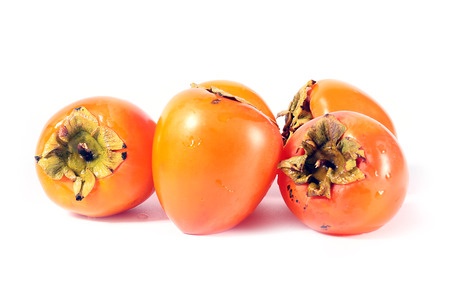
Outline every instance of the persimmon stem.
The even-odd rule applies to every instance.
[[[95,156],[92,150],[90,149],[89,148],[86,143],[79,143],[77,146],[77,148],[78,152],[83,159],[87,162],[93,161],[95,158]]]

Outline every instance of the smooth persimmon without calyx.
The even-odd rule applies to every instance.
[[[165,107],[157,123],[153,152],[153,170],[157,197],[168,216],[182,232],[189,234],[212,234],[228,230],[237,225],[253,212],[265,195],[274,181],[282,147],[282,139],[277,125],[274,120],[260,111],[244,93],[230,94],[230,89],[222,90],[214,86],[203,87],[199,85],[194,86],[176,94]]]

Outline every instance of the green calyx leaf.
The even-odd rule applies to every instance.
[[[358,167],[358,160],[365,158],[363,150],[360,145],[355,139],[348,137],[343,137],[346,130],[345,126],[330,113],[320,118],[308,131],[305,138],[301,143],[301,147],[304,151],[303,155],[297,156],[281,161],[278,167],[280,169],[297,184],[308,184],[308,190],[307,194],[309,197],[320,196],[331,198],[331,186],[334,184],[349,184],[364,179],[365,175]]]
[[[68,116],[61,121],[59,126],[44,145],[43,152],[39,155],[35,156],[37,163],[44,171],[49,176],[55,180],[60,180],[65,177],[73,181],[73,188],[75,199],[79,201],[86,197],[93,189],[97,180],[110,175],[116,170],[125,159],[127,154],[124,150],[126,146],[122,140],[112,129],[105,126],[100,126],[97,118],[93,115],[84,107],[77,107]]]

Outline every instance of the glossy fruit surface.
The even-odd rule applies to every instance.
[[[235,81],[225,80],[213,80],[200,83],[197,85],[206,89],[210,89],[211,87],[215,87],[226,92],[228,94],[240,97],[244,99],[250,103],[263,113],[270,118],[275,121],[275,117],[273,113],[267,104],[257,92],[245,85],[241,83]]]
[[[290,210],[306,225],[319,232],[336,235],[348,235],[369,232],[379,228],[392,219],[402,205],[406,196],[408,181],[407,163],[401,148],[393,134],[377,121],[359,113],[348,111],[339,111],[315,118],[301,126],[291,137],[285,146],[279,166],[278,183],[282,196]]]
[[[128,101],[110,97],[92,97],[77,101],[66,106],[53,115],[45,125],[39,138],[36,150],[36,171],[41,184],[48,197],[61,207],[77,214],[94,217],[103,217],[119,213],[136,206],[146,200],[154,191],[152,171],[152,147],[154,132],[156,125],[144,111]]]
[[[175,95],[166,106],[161,115],[156,128],[153,152],[153,169],[156,193],[163,208],[168,216],[182,232],[190,234],[210,234],[227,230],[235,226],[251,214],[266,194],[276,176],[276,166],[279,161],[282,145],[282,141],[279,129],[273,121],[254,107],[228,95],[224,96],[222,92],[215,92],[205,88],[195,87],[183,91]]]

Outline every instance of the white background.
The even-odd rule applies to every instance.
[[[181,299],[408,299],[450,299],[448,281],[450,268],[448,218],[450,203],[447,178],[448,166],[448,118],[444,105],[448,104],[449,54],[449,11],[444,1],[197,1],[1,1],[0,6],[0,84],[1,114],[0,299]],[[155,196],[127,213],[99,220],[78,217],[59,208],[47,199],[35,175],[34,149],[41,129],[48,118],[62,106],[85,97],[107,95],[129,100],[143,108],[156,121],[168,99],[192,83],[215,79],[227,79],[242,82],[258,92],[275,113],[285,109],[294,94],[308,79],[334,78],[349,82],[370,94],[388,111],[395,123],[410,169],[409,191],[403,207],[389,223],[373,233],[348,237],[333,237],[317,233],[300,224],[286,208],[275,184],[252,215],[236,228],[221,234],[205,236],[184,235],[167,219]]]

